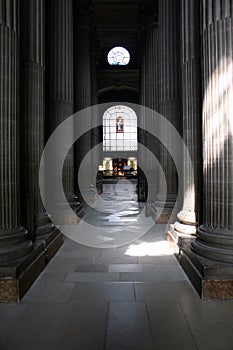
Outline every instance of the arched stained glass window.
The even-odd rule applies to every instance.
[[[135,112],[130,108],[126,106],[122,105],[117,105],[112,107],[111,107],[104,113],[103,120],[103,151],[107,152],[118,151],[137,151],[137,117]]]
[[[126,65],[129,63],[130,59],[130,55],[128,51],[125,48],[121,47],[113,47],[109,52],[107,57],[109,65]]]

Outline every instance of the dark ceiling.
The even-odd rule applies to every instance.
[[[82,0],[83,9],[86,8],[91,16],[92,39],[95,44],[97,56],[98,80],[98,88],[99,92],[111,89],[118,91],[128,89],[132,91],[139,91],[139,74],[141,62],[141,55],[143,50],[144,34],[144,30],[147,25],[149,16],[156,17],[157,9],[157,0],[89,0]],[[109,66],[106,59],[108,51],[115,46],[123,46],[128,49],[131,55],[131,60],[128,66],[114,67]]]
[[[96,31],[99,43],[103,47],[109,47],[120,44],[127,47],[131,47],[137,45],[140,39],[142,28],[143,19],[142,16],[143,11],[142,6],[142,0],[112,0],[108,1],[104,0],[96,0],[94,10],[95,15],[95,19]]]

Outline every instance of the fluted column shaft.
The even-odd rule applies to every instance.
[[[183,155],[183,162],[184,166],[183,171],[184,183],[183,194],[184,194],[182,211],[177,215],[181,223],[176,222],[175,229],[180,233],[194,234],[196,231],[196,222],[200,220],[201,204],[202,203],[200,193],[202,189],[202,178],[200,174],[202,171],[202,160],[201,126],[201,68],[200,57],[201,53],[200,42],[200,1],[196,0],[182,0],[181,12],[182,24],[182,54],[181,56],[182,60],[181,64],[182,72],[182,101],[183,123],[183,139],[190,156],[192,162]]]
[[[180,34],[179,30],[180,26],[180,6],[179,2],[171,0],[159,0],[159,31],[158,35],[159,45],[159,65],[158,70],[159,74],[158,78],[159,82],[159,90],[158,97],[159,113],[167,119],[176,129],[179,133],[181,130],[181,113],[180,90]],[[171,211],[175,202],[177,194],[177,173],[172,159],[168,151],[163,147],[161,150],[161,154],[162,166],[166,177],[167,193],[165,205],[168,215]],[[170,138],[168,127],[164,130],[160,132]],[[164,201],[164,195],[162,192],[161,197]]]
[[[233,117],[232,119],[233,107],[233,32],[232,18],[233,10],[233,2],[230,0],[223,1],[209,0],[202,2],[202,38],[203,60],[203,132],[203,166],[204,188],[204,206],[203,225],[199,226],[197,234],[199,238],[192,243],[193,250],[203,256],[217,260],[227,262],[233,262],[233,145]]]
[[[44,144],[44,72],[45,68],[44,49],[44,0],[24,0],[21,2],[20,15],[21,41],[21,59],[20,70],[22,75],[20,94],[21,100],[20,104],[21,122],[21,183],[22,193],[21,195],[23,224],[28,228],[30,235],[33,240],[37,237],[54,231],[54,226],[50,221],[43,207],[40,195],[38,174],[39,174],[40,159],[42,155]]]
[[[158,28],[157,24],[154,20],[148,27],[147,31],[145,52],[146,62],[145,73],[146,77],[145,94],[145,106],[146,106],[156,111],[158,110],[158,54],[157,56],[158,50]]]
[[[74,34],[75,52],[75,64],[74,68],[75,72],[75,79],[74,83],[75,95],[74,99],[75,111],[76,112],[80,111],[92,105],[92,90],[93,86],[91,82],[91,66],[92,68],[91,59],[90,34],[89,19],[84,16],[81,9],[79,8],[79,4],[76,4],[75,9],[75,19],[76,17]],[[81,137],[75,144],[75,170],[74,174],[75,178],[75,186],[76,194],[81,195],[79,190],[78,181],[78,171],[83,158],[87,152],[91,150],[92,145],[91,134],[91,114],[85,114],[85,118],[80,112],[78,118],[76,118],[75,127],[79,129],[79,123],[84,123],[88,126],[90,131]],[[90,175],[91,168],[91,164],[89,164],[90,169],[87,169],[87,176]]]
[[[46,95],[46,121],[47,125],[46,130],[46,135],[47,139],[60,123],[61,123],[68,117],[73,114],[73,4],[72,0],[48,0],[46,3],[46,12],[47,24],[46,28],[47,32],[46,51],[46,61],[47,67],[46,84],[47,88]],[[63,172],[63,180],[64,190],[68,198],[71,198],[73,193],[73,154],[72,149],[68,154],[64,163]],[[60,146],[59,144],[57,152],[58,152]]]
[[[1,122],[0,127],[1,152],[0,163],[1,212],[0,219],[0,262],[8,262],[23,257],[32,250],[32,243],[28,239],[28,235],[27,230],[21,227],[20,216],[19,177],[19,120],[18,99],[19,93],[17,80],[19,77],[19,25],[18,21],[19,15],[18,0],[9,1],[0,0],[0,45],[1,51],[0,72],[0,118]]]
[[[91,90],[92,92],[91,75],[91,61],[90,38],[90,30],[89,26],[84,24],[79,24],[81,25],[76,24],[75,29],[75,35],[74,39],[75,45],[75,80],[74,84],[75,88],[75,112],[91,106],[92,102],[92,95]]]
[[[146,23],[147,23],[145,37],[145,44],[142,65],[141,90],[142,90],[142,104],[157,112],[158,110],[158,42],[158,27],[156,17],[154,12],[147,14]],[[156,179],[158,178],[158,174],[153,168],[152,159],[147,159],[147,169],[145,169],[147,173],[147,177],[151,177],[150,183],[154,184],[153,188],[150,188],[147,199],[150,203],[155,201],[157,188]],[[150,134],[147,131],[145,134],[145,145],[158,159],[158,143],[156,139]],[[145,125],[148,131],[149,130],[156,127],[156,125],[147,125],[147,118],[145,114],[144,119]],[[139,155],[139,166],[140,164],[140,153]],[[143,160],[145,155],[141,154]]]

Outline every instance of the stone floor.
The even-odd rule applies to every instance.
[[[0,304],[0,349],[5,350],[116,350],[166,350],[173,349],[228,350],[233,349],[233,301],[201,301],[170,250],[164,235],[164,225],[155,225],[143,237],[127,245],[111,248],[97,248],[85,246],[66,238],[63,246],[24,297],[19,304]],[[101,219],[98,214],[95,219],[100,223]],[[127,217],[132,219],[133,215],[128,212]],[[112,221],[112,228],[116,227],[117,223]],[[91,221],[95,220],[92,214]]]

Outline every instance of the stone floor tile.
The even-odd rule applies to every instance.
[[[155,272],[126,272],[120,273],[120,280],[123,281],[150,282],[169,281],[181,281],[186,280],[186,277],[179,271],[177,271],[173,269],[171,271],[161,268],[159,271],[159,269]]]
[[[82,272],[84,273],[78,272],[71,272],[73,273],[68,273],[66,278],[65,281],[68,282],[86,282],[103,281],[105,282],[110,281],[108,282],[115,281],[119,281],[119,273],[112,273],[92,272]]]
[[[69,257],[55,256],[52,260],[46,267],[44,271],[49,271],[53,270],[58,271],[68,271],[70,272],[75,271],[76,267],[80,265],[88,265],[93,263],[93,257],[91,258],[80,258],[82,257],[72,258],[72,259]]]
[[[179,267],[178,269],[176,265],[167,265],[161,266],[163,265],[149,264],[142,264],[143,268],[143,271],[146,273],[152,273],[159,276],[159,275],[165,280],[170,281],[168,280],[176,281],[187,280],[188,282],[188,279],[186,275],[183,270]]]
[[[72,309],[72,304],[61,303],[52,303],[44,304],[46,303],[30,304],[24,313],[22,317],[16,325],[15,324],[14,330],[8,338],[10,343],[35,343],[43,341],[49,343],[59,343],[63,339],[66,329],[69,325],[69,321]]]
[[[191,327],[191,329],[199,350],[228,350],[233,349],[233,325],[225,322],[220,323],[218,322],[212,322],[210,323],[200,324],[199,327]]]
[[[116,255],[118,256],[110,257],[98,257],[94,258],[94,263],[97,264],[108,264],[106,265],[115,264],[138,264],[138,259],[137,257],[133,257],[124,255]]]
[[[66,271],[53,270],[51,271],[43,271],[40,276],[40,281],[49,282],[63,282],[65,280],[67,273]]]
[[[181,268],[175,256],[171,255],[167,255],[165,256],[150,256],[138,257],[138,260],[140,264],[144,264],[154,266],[161,266],[163,267],[168,265],[169,266],[173,266]]]
[[[52,282],[38,281],[28,292],[23,298],[22,301],[28,303],[40,302],[49,303],[63,302],[68,301],[71,295],[74,288],[74,283],[66,282]]]
[[[112,348],[116,347],[122,348],[126,347],[131,348],[137,348],[144,347],[144,349],[153,350],[152,341],[148,319],[146,304],[142,302],[111,302],[110,305],[107,333],[106,340],[106,348]]]
[[[23,315],[26,311],[28,309],[28,305],[20,303],[21,304],[11,303],[0,303],[0,349],[4,349],[3,345],[8,337],[10,337],[14,330],[18,322],[22,319]]]
[[[86,265],[81,265],[77,266],[77,269],[76,267],[75,272],[108,272],[109,267],[108,265],[94,264],[90,264]]]
[[[24,342],[8,342],[5,344],[3,349],[6,350],[49,350],[65,350],[61,348],[61,344],[52,342],[53,343],[44,342],[38,341],[40,340],[36,340],[32,343]]]
[[[142,272],[143,270],[143,268],[141,264],[111,264],[113,265],[109,265],[109,267],[108,271],[111,272]]]
[[[199,299],[199,297],[189,281],[161,281],[159,282],[153,282],[147,283],[139,282],[135,282],[135,286],[136,300],[138,301],[161,300],[169,301],[184,300],[192,300]]]
[[[108,303],[103,303],[101,302],[97,303],[93,300],[92,302],[79,302],[74,305],[72,311],[71,316],[69,320],[69,325],[66,331],[64,338],[62,342],[62,349],[66,350],[78,350],[76,349],[85,350],[103,350],[105,341],[106,326],[108,313]]]
[[[168,302],[149,301],[147,304],[149,318],[152,335],[155,349],[183,349],[196,350],[198,349],[195,340],[188,324],[181,308],[179,302]]]
[[[223,322],[227,322],[233,325],[233,300],[217,300],[203,301],[198,299],[194,301],[189,301],[181,300],[180,303],[183,311],[190,325],[198,327],[200,324],[215,322],[219,323]]]
[[[93,300],[97,302],[102,301],[135,301],[134,287],[133,283],[125,282],[126,283],[114,282],[86,282],[82,283],[77,283],[71,297],[72,300],[77,301],[81,300],[85,302],[89,301],[93,301]]]

